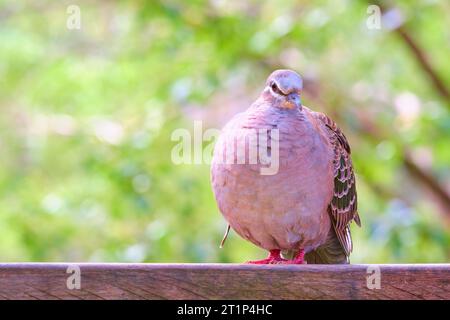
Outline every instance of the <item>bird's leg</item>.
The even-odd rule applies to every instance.
[[[280,250],[270,250],[270,252],[269,256],[265,259],[261,260],[249,261],[246,263],[253,264],[277,264],[285,262],[286,260],[281,257]]]
[[[290,260],[286,260],[280,263],[287,264],[306,264],[306,262],[304,259],[304,254],[305,256],[304,249],[300,249],[296,255],[295,255],[294,259]]]

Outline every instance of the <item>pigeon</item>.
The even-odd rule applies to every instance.
[[[270,253],[266,259],[247,262],[254,264],[347,264],[353,247],[350,229],[352,220],[361,227],[360,218],[357,211],[357,197],[355,177],[351,157],[351,151],[347,138],[334,121],[323,113],[313,111],[301,103],[303,84],[302,76],[291,70],[276,70],[268,78],[261,94],[247,110],[234,116],[224,127],[215,145],[211,165],[211,185],[219,209],[228,224],[223,244],[231,228],[241,237]]]

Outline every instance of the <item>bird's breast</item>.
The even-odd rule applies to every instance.
[[[236,231],[245,238],[266,249],[276,246],[288,249],[300,245],[314,247],[319,238],[326,237],[324,228],[329,229],[329,220],[327,214],[327,208],[332,196],[332,153],[326,139],[305,114],[276,113],[269,109],[245,113],[225,128],[216,146],[211,169],[213,189],[221,212]],[[256,152],[257,162],[252,158]],[[224,161],[224,154],[229,157]]]

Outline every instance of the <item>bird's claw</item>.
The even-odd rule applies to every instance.
[[[270,257],[265,259],[259,260],[248,261],[245,263],[250,264],[282,264],[288,261],[280,257],[278,258],[270,258]]]
[[[286,260],[282,262],[279,263],[281,264],[306,264],[308,263],[304,260],[298,260],[294,259],[292,260]]]
[[[307,264],[306,260],[304,258],[304,251],[305,250],[301,249],[299,251],[294,258],[295,259],[290,260],[286,260],[283,262],[281,263],[286,264]]]
[[[248,261],[245,263],[252,264],[281,264],[288,260],[282,258],[280,250],[271,250],[270,253],[269,257],[265,259],[252,261]]]
[[[294,258],[295,259],[289,260],[285,259],[281,257],[280,250],[271,250],[268,258],[260,260],[251,261],[245,262],[248,264],[307,264],[306,260],[304,258],[304,251],[305,250],[301,249],[299,251]]]

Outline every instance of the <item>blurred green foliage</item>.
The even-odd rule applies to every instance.
[[[220,127],[235,113],[247,107],[258,94],[267,75],[276,68],[293,68],[304,76],[306,84],[304,103],[313,109],[326,112],[336,119],[350,140],[357,177],[362,228],[352,227],[355,245],[352,263],[446,262],[450,260],[450,228],[448,209],[439,205],[431,193],[405,169],[402,154],[406,147],[448,193],[450,186],[450,103],[439,96],[406,45],[388,28],[369,30],[366,25],[368,3],[361,1],[232,1],[214,0],[176,1],[38,1],[0,1],[0,200],[0,261],[239,262],[264,256],[264,252],[232,233],[224,249],[217,248],[226,225],[218,211],[209,186],[209,165],[174,165],[171,160],[171,133],[177,128],[191,128],[194,120],[203,120],[206,127]],[[405,26],[426,51],[427,56],[446,84],[450,85],[450,6],[448,2],[431,0],[409,1],[395,1],[405,18]],[[66,26],[67,6],[77,4],[81,11],[81,30],[69,30]]]

